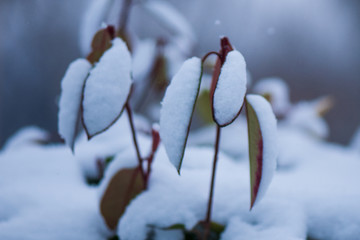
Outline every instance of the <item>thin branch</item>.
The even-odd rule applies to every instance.
[[[146,182],[145,184],[146,178],[145,173],[143,167],[143,160],[140,153],[139,146],[137,141],[136,134],[133,121],[132,112],[128,102],[127,104],[126,102],[126,106],[125,106],[127,113],[131,129],[133,140],[138,160],[138,161],[140,172],[144,181],[144,189],[146,186]]]
[[[126,29],[127,24],[129,16],[131,5],[132,0],[123,0],[123,5],[121,9],[120,17],[119,22],[119,32],[120,32],[124,33]]]
[[[205,55],[204,55],[202,59],[202,63],[204,63],[209,56],[214,54],[217,55],[218,58],[221,59],[221,56],[218,52],[212,51],[210,52],[209,52]]]
[[[215,150],[213,164],[211,181],[209,199],[207,209],[207,213],[205,221],[205,227],[204,240],[206,240],[208,237],[210,230],[210,225],[212,208],[213,198],[214,188],[215,178],[216,168],[218,156],[219,147],[220,135],[220,130],[221,130],[220,126],[217,125],[216,139],[215,146]]]

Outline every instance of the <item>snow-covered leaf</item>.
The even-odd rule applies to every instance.
[[[91,64],[85,59],[78,59],[73,62],[69,66],[61,83],[61,93],[59,105],[58,122],[58,129],[60,136],[64,139],[66,144],[70,146],[72,150],[74,146],[74,141],[76,133],[76,129],[78,122],[80,114],[81,98],[82,93],[83,85],[91,67]]]
[[[201,59],[194,57],[185,61],[177,74],[173,78],[165,94],[162,105],[160,120],[160,135],[163,142],[170,161],[176,168],[179,174],[183,157],[192,117],[196,101],[199,91],[202,72]]]
[[[83,108],[83,119],[84,127],[89,138],[104,131],[112,125],[120,116],[124,108],[129,96],[132,82],[131,79],[131,57],[125,43],[121,39],[117,38],[113,41],[113,46],[101,56],[99,63],[90,71],[90,75],[85,83],[82,106]]]
[[[117,173],[116,172],[109,182],[105,191],[101,199],[100,206],[100,210],[103,217],[107,225],[110,229],[115,230],[117,226],[119,220],[126,208],[130,201],[136,196],[143,190],[144,183],[140,173],[139,168],[127,168],[119,170]]]
[[[246,100],[246,105],[248,125],[249,149],[250,169],[251,203],[251,208],[263,197],[270,183],[276,167],[276,161],[278,149],[277,146],[277,140],[276,119],[269,103],[266,99],[259,95],[247,95]]]
[[[100,58],[104,53],[106,50],[110,48],[112,44],[111,42],[112,40],[115,36],[115,30],[113,26],[107,26],[107,27],[100,30],[96,33],[92,41],[91,45],[92,49],[91,53],[87,56],[88,61],[92,63],[98,62]]]
[[[244,98],[246,91],[246,64],[244,59],[241,53],[235,50],[229,52],[223,65],[221,71],[215,90],[213,97],[213,111],[214,119],[217,124],[221,126],[225,126],[233,122],[240,112],[243,104]]]

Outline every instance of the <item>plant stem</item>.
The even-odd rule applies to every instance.
[[[131,108],[130,109],[129,102],[128,104],[127,102],[125,107],[127,112],[130,125],[133,139],[133,141],[135,148],[138,160],[138,161],[140,172],[144,181],[144,188],[145,190],[147,185],[146,182],[146,176],[143,167],[143,160],[141,157],[139,147],[136,136],[133,120]]]
[[[217,52],[212,51],[210,52],[209,52],[205,55],[204,55],[202,59],[202,63],[204,63],[209,56],[215,54],[213,55],[217,55],[218,58],[221,59],[221,55]]]
[[[215,150],[213,162],[212,175],[211,180],[210,191],[207,209],[207,213],[205,221],[205,227],[204,240],[206,240],[209,234],[210,230],[210,226],[212,207],[213,198],[214,188],[215,178],[216,168],[218,156],[219,147],[220,135],[220,126],[218,125],[217,124],[216,135]]]
[[[131,3],[132,0],[123,0],[123,4],[121,10],[119,22],[119,32],[124,33],[126,29],[127,24],[129,16]]]

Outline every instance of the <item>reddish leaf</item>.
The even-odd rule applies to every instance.
[[[277,150],[276,127],[276,120],[270,105],[265,98],[258,95],[248,95],[246,98],[246,105],[248,125],[249,150],[250,170],[251,203],[251,208],[263,197],[271,181],[276,165]]]
[[[115,230],[117,226],[119,220],[123,214],[126,208],[132,199],[142,192],[144,184],[143,178],[142,178],[140,173],[139,168],[129,168],[120,170],[113,176],[109,182],[105,191],[101,199],[100,205],[100,209],[101,213],[104,218],[107,225],[110,229]]]
[[[93,63],[98,62],[103,53],[112,46],[111,42],[113,38],[114,40],[115,34],[115,30],[113,26],[109,26],[107,27],[102,29],[97,32],[94,37],[91,45],[92,49],[91,53],[87,56],[87,60],[93,64]]]

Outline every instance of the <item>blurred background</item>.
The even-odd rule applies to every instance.
[[[275,76],[283,78],[290,87],[291,101],[308,100],[330,94],[335,100],[335,107],[325,116],[331,128],[329,140],[347,144],[360,123],[360,1],[356,0],[241,0],[168,0],[186,18],[194,29],[198,42],[192,55],[202,56],[206,52],[219,49],[219,36],[227,35],[235,47],[243,53],[254,82],[262,78]],[[83,17],[91,0],[67,0],[57,1],[35,0],[0,0],[0,147],[8,137],[21,127],[29,125],[36,125],[55,134],[57,130],[57,103],[60,90],[60,82],[70,62],[76,58],[82,57],[79,34],[82,26]],[[141,9],[135,6],[130,14],[130,28],[134,30],[142,37],[154,36],[161,30]]]

